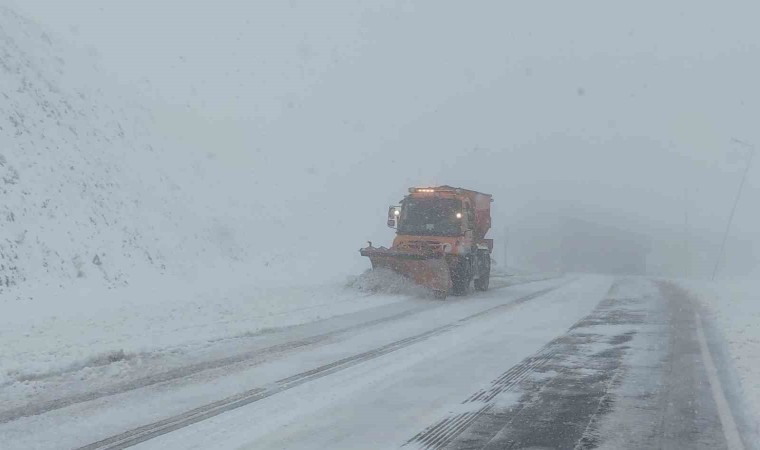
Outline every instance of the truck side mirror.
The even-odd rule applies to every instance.
[[[400,206],[390,206],[388,212],[387,226],[390,228],[397,228],[401,210]]]

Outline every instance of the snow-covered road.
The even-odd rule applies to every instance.
[[[109,391],[98,390],[3,410],[0,438],[6,448],[178,448],[302,449],[437,448],[742,448],[752,437],[741,414],[732,407],[730,388],[721,383],[720,360],[712,360],[696,302],[675,284],[648,279],[576,276],[518,285],[441,302],[428,299],[408,299],[261,335],[244,350],[181,369],[155,373],[153,378]]]

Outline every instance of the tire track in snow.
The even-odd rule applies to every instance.
[[[406,442],[403,446],[425,449],[472,449],[565,448],[579,450],[597,448],[692,448],[742,450],[744,442],[722,385],[704,333],[702,320],[691,298],[671,282],[650,281],[655,293],[635,296],[608,295],[590,315],[580,320],[563,335],[548,344],[536,353],[491,382],[490,387],[478,391],[432,426],[425,429]],[[623,285],[618,281],[609,292]],[[520,396],[515,402],[509,394]]]
[[[205,371],[223,368],[246,362],[251,362],[255,365],[266,360],[265,357],[279,356],[290,351],[297,350],[325,342],[339,335],[417,314],[432,308],[426,305],[421,307],[328,332],[262,348],[223,358],[194,364],[139,378],[135,380],[110,386],[97,390],[55,399],[41,403],[31,404],[0,412],[0,424],[12,421],[24,417],[42,414],[76,404],[126,392],[153,385],[191,376]],[[258,357],[261,361],[255,361]]]
[[[268,386],[253,389],[172,417],[113,436],[82,447],[78,450],[112,450],[126,448],[221,414],[255,402],[370,360],[375,359],[433,337],[450,331],[477,319],[501,310],[506,310],[559,289],[573,281],[572,279],[557,285],[534,292],[504,304],[498,305],[470,315],[449,324],[440,326],[420,334],[396,341],[378,348],[342,359],[277,381]]]
[[[620,375],[619,367],[624,346],[633,335],[629,332],[613,336],[593,333],[593,327],[600,325],[638,323],[641,319],[635,310],[622,311],[608,299],[603,299],[590,315],[582,318],[569,328],[568,332],[552,340],[535,353],[509,369],[491,382],[489,387],[475,392],[456,409],[465,408],[466,412],[452,413],[408,440],[403,446],[429,450],[441,450],[447,448],[513,448],[517,443],[503,433],[518,418],[523,422],[520,432],[530,434],[529,429],[539,419],[546,421],[540,414],[562,416],[559,412],[546,407],[555,402],[569,407],[582,396],[586,401],[585,408],[577,408],[577,416],[553,418],[566,424],[573,423],[578,430],[578,442],[555,442],[547,447],[536,442],[536,448],[585,448],[586,443],[594,440],[594,424],[608,403],[610,390]],[[560,391],[575,384],[593,386],[577,397],[556,397],[549,401],[543,399],[548,391],[556,388]],[[520,395],[519,402],[501,401],[500,396],[510,393]],[[603,345],[605,350],[587,351],[595,345]],[[531,378],[546,372],[556,374],[548,377]],[[609,290],[608,296],[616,289],[620,282],[616,282]],[[464,439],[460,438],[466,430],[471,434]],[[575,363],[567,363],[577,358]]]
[[[460,413],[442,420],[411,438],[405,445],[416,444],[422,449],[429,450],[439,450],[446,447],[482,415],[491,412],[495,405],[493,401],[500,394],[518,389],[521,383],[534,374],[547,364],[551,362],[562,349],[560,345],[563,340],[563,336],[549,342],[533,355],[514,366],[492,381],[489,388],[479,390],[464,401],[461,405],[474,404],[479,404],[483,405],[474,412]]]
[[[321,344],[341,335],[411,316],[443,305],[446,303],[432,303],[388,316],[363,322],[323,333],[291,341],[253,350],[227,357],[209,361],[205,361],[173,369],[90,391],[53,399],[47,401],[27,404],[0,412],[0,424],[6,423],[25,417],[39,415],[77,404],[127,392],[141,388],[184,378],[207,371],[224,368],[243,363],[250,363],[256,365],[267,360],[266,358],[277,357],[289,352]],[[498,289],[549,280],[554,278],[542,278],[496,287]]]

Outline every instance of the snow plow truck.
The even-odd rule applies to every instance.
[[[475,290],[486,291],[489,286],[493,240],[484,238],[491,226],[490,210],[492,195],[444,185],[436,187],[412,187],[398,206],[389,206],[387,223],[390,228],[396,229],[396,235],[391,248],[369,246],[359,250],[361,255],[369,257],[373,269],[387,268],[432,290],[436,298],[444,299],[450,294],[465,295],[474,281]]]

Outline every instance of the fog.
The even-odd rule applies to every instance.
[[[569,220],[611,230],[608,242],[637,236],[646,250],[646,273],[676,276],[710,277],[749,150],[734,140],[760,145],[756,121],[760,114],[760,32],[755,24],[760,8],[756,2],[567,2],[343,1],[164,1],[97,2],[82,0],[5,0],[33,20],[93,55],[104,72],[123,88],[123,96],[138,95],[155,117],[154,127],[194,154],[208,155],[209,164],[224,166],[232,195],[260,198],[262,207],[250,213],[281,224],[280,245],[333,255],[336,273],[354,273],[369,265],[356,251],[367,240],[389,244],[393,234],[385,226],[386,206],[397,202],[409,186],[451,184],[494,194],[495,260],[503,259],[502,240],[509,235],[509,265],[526,270],[589,269],[581,264],[555,267],[535,255],[562,251],[547,236],[557,236]],[[735,216],[720,274],[745,276],[757,270],[759,167],[751,169]]]

